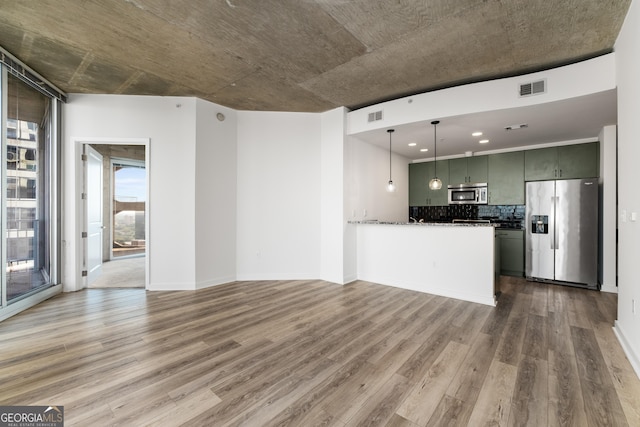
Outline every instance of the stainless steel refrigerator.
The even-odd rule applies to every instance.
[[[526,182],[526,229],[525,274],[528,279],[557,282],[562,284],[582,286],[598,290],[598,179],[576,179],[570,180]]]

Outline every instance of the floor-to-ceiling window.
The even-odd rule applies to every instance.
[[[2,191],[0,214],[2,230],[1,259],[5,267],[0,271],[1,283],[0,309],[5,309],[13,303],[27,299],[31,296],[51,287],[57,283],[57,272],[52,261],[57,254],[52,236],[57,233],[56,226],[52,219],[56,218],[56,157],[58,100],[38,89],[38,83],[30,82],[14,68],[2,64],[0,68],[2,125],[1,170],[0,187]]]

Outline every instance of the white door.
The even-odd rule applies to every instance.
[[[85,212],[87,236],[86,239],[86,259],[87,285],[93,283],[101,273],[103,255],[102,257],[103,235],[104,228],[103,219],[103,159],[102,155],[88,145],[84,144],[84,153],[86,157],[85,168]]]

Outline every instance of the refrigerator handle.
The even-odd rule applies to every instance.
[[[551,200],[551,211],[549,217],[549,225],[550,231],[549,229],[550,239],[550,246],[551,250],[557,249],[556,240],[557,239],[555,219],[556,219],[556,202],[558,198],[552,195]]]
[[[559,228],[557,225],[557,217],[556,213],[559,205],[559,196],[553,197],[553,199],[554,199],[552,204],[553,208],[553,248],[551,249],[559,249]]]

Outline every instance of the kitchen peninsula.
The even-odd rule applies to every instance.
[[[372,221],[351,221],[348,226],[356,228],[358,279],[386,285],[495,306],[498,280],[495,274],[497,257],[494,224],[438,223],[407,223]]]

